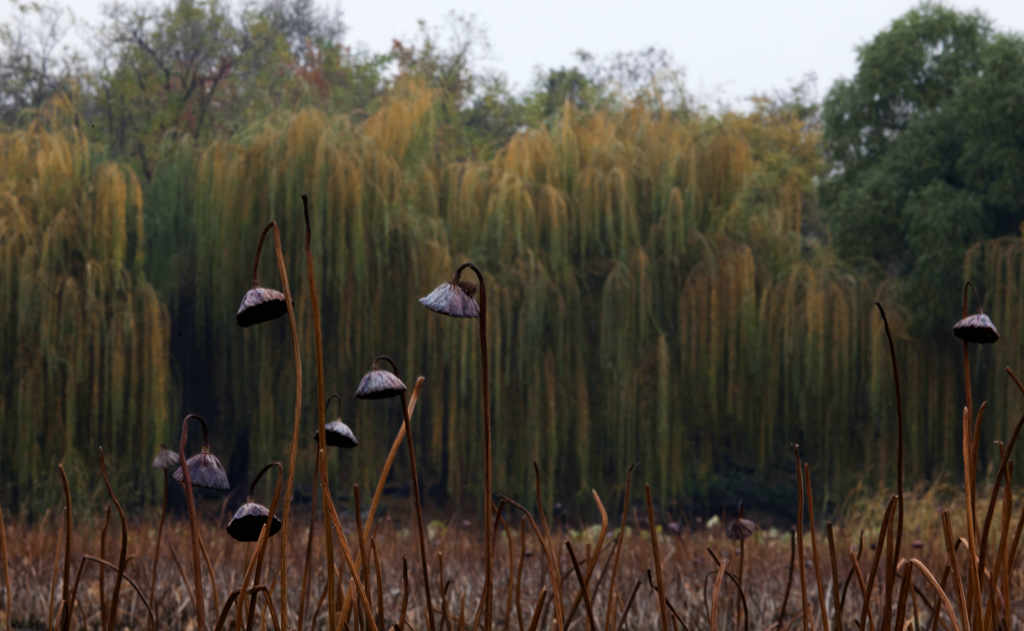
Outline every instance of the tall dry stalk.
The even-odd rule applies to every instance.
[[[167,513],[169,500],[168,495],[170,473],[166,468],[162,469],[163,475],[163,498],[161,512],[154,549],[151,576],[151,581],[149,595],[149,601],[154,610],[155,616],[158,612],[158,606],[155,600],[155,593],[161,542],[163,534],[164,525]]]
[[[472,310],[450,309],[455,305],[431,304],[428,297],[420,300],[422,304],[437,312],[458,317],[478,317],[481,385],[483,414],[484,471],[483,522],[485,533],[484,562],[485,573],[483,595],[484,631],[491,631],[493,614],[492,581],[493,530],[491,514],[493,498],[492,486],[491,419],[489,388],[487,340],[487,300],[485,279],[479,268],[471,262],[465,262],[457,268],[450,283],[451,293],[447,297],[454,295],[462,297],[467,301],[473,301],[473,292],[479,291],[478,314],[472,314]],[[460,282],[461,273],[469,268],[477,278],[477,286],[471,286]]]
[[[113,631],[116,627],[117,609],[121,583],[124,577],[127,561],[128,539],[128,532],[126,518],[123,508],[111,486],[102,447],[99,450],[99,465],[104,484],[111,501],[117,509],[121,524],[121,545],[115,581],[112,592],[107,619],[107,631]]]
[[[6,526],[4,520],[2,503],[0,503],[0,556],[2,576],[4,586],[5,598],[5,607],[4,611],[5,615],[6,627],[10,630],[12,626],[11,617],[12,617],[11,604],[12,598],[9,571],[9,559],[6,534]]]
[[[649,485],[645,485],[645,493],[654,565],[656,572],[659,610],[660,614],[659,620],[662,631],[668,631],[670,622],[668,616],[666,603],[665,584],[663,579],[662,564],[658,546],[658,539]],[[724,571],[723,563],[719,571],[719,577],[716,581],[715,590],[717,594],[720,585],[721,575]],[[712,618],[712,629],[715,628],[713,616]]]
[[[317,372],[317,435],[318,449],[317,468],[326,468],[326,411],[323,357],[323,343],[319,299],[316,287],[316,281],[311,243],[311,230],[308,195],[302,194],[302,198],[305,224],[305,242],[306,268],[315,338],[315,353]],[[324,510],[323,522],[325,536],[325,560],[327,575],[328,603],[328,613],[330,628],[335,629],[335,604],[334,593],[335,575],[333,542],[329,534],[329,517]],[[324,503],[330,501],[329,476],[318,476],[318,480],[324,481],[321,488]]]
[[[71,614],[70,589],[70,563],[72,528],[72,506],[70,492],[67,477],[61,462],[58,467],[65,499],[65,538],[63,584],[63,594],[61,628],[66,631],[70,630]]]
[[[194,419],[200,422],[203,433],[203,445],[208,444],[208,429],[205,420],[199,414],[189,413],[183,418],[179,446],[180,467],[182,472],[182,480],[188,513],[193,564],[193,580],[194,586],[192,594],[196,610],[197,622],[199,631],[206,631],[205,617],[204,592],[202,583],[200,557],[201,537],[190,475],[185,450],[187,444],[188,426],[188,421]]]

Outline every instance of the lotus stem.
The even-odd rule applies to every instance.
[[[406,435],[406,427],[403,422],[397,433],[381,471],[370,506],[366,522],[365,529],[369,537],[373,537],[373,527],[375,515],[383,492],[386,481],[402,443]],[[418,376],[406,406],[410,418],[415,410],[420,391],[425,381],[424,376]]]
[[[318,446],[317,467],[327,468],[326,455],[326,417],[325,384],[323,361],[323,344],[319,300],[316,284],[313,256],[311,246],[311,228],[308,195],[302,194],[305,226],[305,244],[306,264],[315,338],[315,353],[317,372],[317,408]],[[328,617],[331,630],[336,628],[335,576],[333,542],[329,532],[329,518],[324,510],[323,520],[325,539],[325,561],[327,573],[328,593]],[[317,476],[324,482],[321,489],[324,504],[329,500],[329,476]],[[296,395],[301,398],[301,389]]]
[[[491,523],[492,491],[491,414],[489,400],[488,358],[487,349],[487,305],[485,279],[480,269],[471,262],[465,262],[456,269],[454,279],[456,283],[464,269],[471,269],[476,276],[479,286],[479,333],[483,421],[483,433],[485,468],[483,517],[485,529],[485,538],[484,627],[485,631],[492,631],[492,565],[491,554],[493,533]]]
[[[193,598],[197,614],[197,623],[200,631],[206,631],[204,600],[201,575],[200,554],[200,534],[198,528],[198,519],[193,496],[191,478],[188,468],[185,453],[187,442],[189,421],[194,419],[200,423],[202,430],[204,447],[208,446],[208,429],[205,419],[198,414],[190,413],[183,418],[179,450],[180,465],[182,472],[182,484],[184,488],[189,519],[193,561],[193,579],[194,585]]]
[[[110,483],[102,447],[99,451],[100,470],[106,489],[111,500],[118,512],[121,523],[121,547],[116,576],[111,598],[107,627],[109,631],[113,631],[116,627],[116,616],[121,582],[124,576],[127,560],[128,539],[126,517],[122,506],[115,494]]]
[[[799,454],[799,446],[794,444],[793,448],[796,461],[796,472],[798,491],[798,503],[796,532],[801,595],[802,614],[801,619],[803,631],[809,631],[810,613],[806,589],[806,575],[804,561],[803,530],[804,510],[804,490],[802,464]]]
[[[167,469],[163,469],[163,499],[161,513],[153,557],[151,582],[149,594],[149,600],[154,610],[154,625],[156,614],[157,604],[155,600],[155,588],[162,535],[164,525],[168,508],[169,499],[168,495],[169,487],[169,473]]]
[[[818,553],[816,542],[816,530],[814,516],[814,511],[813,492],[810,475],[809,466],[806,462],[803,465],[806,500],[808,513],[809,531],[812,547],[812,560],[814,568],[815,577],[822,622],[823,631],[829,631],[829,623],[827,613],[827,601],[821,578]]]
[[[2,558],[2,564],[0,567],[4,584],[5,594],[5,614],[6,624],[8,631],[12,628],[11,619],[11,603],[12,599],[9,572],[9,556],[6,537],[6,528],[3,515],[2,503],[0,505],[0,558]]]
[[[658,597],[660,617],[660,624],[662,631],[668,631],[670,622],[668,616],[661,560],[658,545],[658,540],[650,489],[650,485],[645,485],[645,494],[653,557],[655,567],[658,586]],[[714,622],[711,627],[714,628]]]
[[[256,253],[254,258],[252,286],[255,287],[259,285],[258,278],[258,271],[261,254],[265,238],[272,228],[276,229],[276,222],[273,221],[267,224],[261,233],[258,243]]]
[[[61,622],[62,629],[66,631],[70,629],[71,616],[70,595],[70,565],[72,522],[72,506],[68,481],[62,462],[58,467],[65,498],[65,541],[63,583],[63,614]],[[10,610],[7,615],[10,616]],[[8,618],[8,626],[10,622]]]
[[[887,338],[893,374],[897,414],[897,516],[893,555],[889,561],[890,565],[890,575],[895,575],[896,566],[901,556],[901,551],[904,517],[904,463],[902,398],[900,388],[899,372],[892,337],[884,309],[880,302],[875,302],[876,306],[881,316]]]
[[[302,370],[298,334],[292,294],[282,247],[280,231],[276,221],[271,220],[264,229],[258,246],[256,263],[254,265],[254,280],[259,258],[259,250],[266,235],[273,229],[275,259],[285,298],[291,337],[295,375],[295,394],[292,437],[290,446],[282,515],[281,537],[280,598],[281,605],[279,612],[282,621],[286,623],[288,614],[287,563],[283,562],[287,557],[287,545],[296,458],[298,447],[298,440],[302,401]]]
[[[423,526],[421,497],[415,455],[414,441],[405,390],[400,396],[404,424],[407,436],[406,441],[408,451],[414,496],[419,546],[423,578],[423,583],[429,627],[433,631],[435,627],[434,617],[430,589],[429,572],[426,551],[426,545]],[[394,364],[388,357],[382,356],[386,360]]]
[[[280,462],[274,461],[264,466],[254,480],[250,488],[250,496],[252,494],[255,484],[265,472],[271,468],[278,468],[278,474],[273,497],[269,508],[267,520],[262,527],[256,544],[256,548],[246,568],[240,593],[246,593],[251,577],[255,576],[253,583],[258,582],[260,570],[264,557],[273,516],[276,512],[280,501],[283,468]],[[242,625],[242,611],[243,599],[239,599],[236,614],[236,628],[240,629]],[[250,602],[255,603],[255,595],[250,595]],[[250,606],[250,622],[252,607]]]

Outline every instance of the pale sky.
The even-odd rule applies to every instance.
[[[615,52],[656,46],[668,50],[687,73],[687,90],[705,104],[740,104],[749,94],[784,89],[810,72],[817,74],[818,97],[822,97],[836,78],[852,76],[856,69],[855,46],[865,42],[918,2],[907,0],[860,0],[855,2],[822,0],[690,1],[519,0],[486,2],[469,0],[377,0],[354,2],[320,1],[329,8],[340,7],[348,30],[346,42],[379,51],[389,50],[392,38],[411,39],[417,33],[417,20],[422,17],[432,26],[443,27],[448,11],[473,15],[489,36],[492,52],[479,65],[506,72],[514,88],[528,88],[536,67],[555,67],[574,63],[573,52],[581,47],[601,57]],[[994,21],[997,29],[1024,32],[1024,0],[990,0],[981,3],[959,0],[945,3],[961,10],[980,9]],[[103,0],[81,0],[70,2],[79,18],[97,24]],[[0,19],[11,19],[11,0],[0,0]]]

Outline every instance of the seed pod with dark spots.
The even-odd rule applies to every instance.
[[[266,522],[269,514],[269,509],[263,505],[252,501],[247,501],[237,509],[227,526],[228,533],[236,540],[246,542],[252,542],[258,540],[261,529]],[[273,536],[281,529],[282,521],[275,515],[270,522],[269,536]]]
[[[398,396],[407,389],[404,383],[391,371],[380,369],[373,369],[366,373],[362,378],[355,392],[355,397],[363,399],[380,399]]]
[[[963,318],[954,324],[953,328],[953,332],[955,336],[967,342],[979,344],[984,344],[993,343],[999,339],[999,333],[988,315],[981,313],[976,313]]]
[[[224,467],[216,456],[209,452],[208,448],[204,446],[199,454],[191,456],[186,462],[193,487],[215,491],[226,492],[230,490],[230,485]],[[180,465],[174,472],[172,478],[181,483],[184,477]]]
[[[479,306],[473,296],[476,292],[477,286],[470,281],[461,280],[457,283],[445,282],[438,286],[426,296],[419,299],[420,303],[435,312],[454,317],[477,318],[480,314]]]
[[[244,295],[236,315],[236,320],[239,326],[246,327],[278,318],[287,313],[286,297],[281,291],[260,286],[255,286],[247,291]]]

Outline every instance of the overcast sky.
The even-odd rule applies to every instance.
[[[536,68],[573,64],[573,51],[582,48],[602,57],[613,52],[655,46],[667,49],[687,72],[687,89],[706,105],[721,102],[737,104],[752,93],[784,89],[811,71],[817,75],[818,96],[823,96],[835,78],[852,76],[856,69],[856,46],[869,40],[895,18],[918,3],[907,0],[746,0],[736,1],[636,0],[611,2],[600,0],[367,0],[340,3],[330,0],[318,4],[341,8],[348,29],[347,43],[381,51],[389,50],[392,38],[410,39],[417,33],[417,20],[422,18],[432,25],[442,26],[449,11],[473,15],[490,36],[491,53],[480,65],[505,72],[515,88],[528,88]],[[982,3],[959,0],[948,4],[962,10],[980,9],[994,21],[997,29],[1024,32],[1024,0],[991,0]],[[89,22],[98,22],[102,0],[80,0],[73,3],[77,15]],[[0,19],[10,19],[12,0],[0,0]]]

